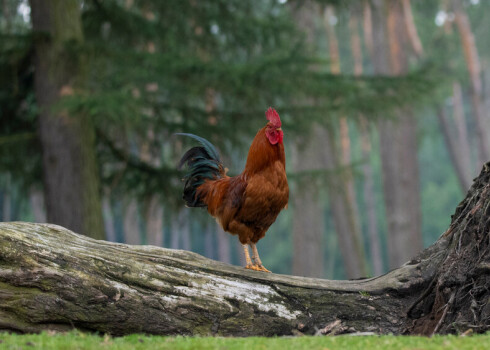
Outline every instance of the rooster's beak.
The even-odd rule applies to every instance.
[[[277,131],[282,131],[282,129],[280,128],[276,128]]]

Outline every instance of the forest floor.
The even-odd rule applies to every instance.
[[[61,349],[66,350],[87,349],[115,349],[119,350],[132,349],[237,349],[296,349],[305,349],[309,350],[318,349],[360,349],[364,350],[375,349],[395,349],[399,350],[428,349],[455,349],[459,350],[472,349],[490,349],[490,334],[461,337],[462,336],[435,336],[431,338],[407,336],[344,336],[328,337],[324,336],[312,337],[279,337],[267,338],[261,337],[239,338],[204,337],[167,337],[136,335],[121,337],[100,336],[75,331],[67,333],[48,333],[23,335],[0,333],[0,349]]]

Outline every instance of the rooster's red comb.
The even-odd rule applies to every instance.
[[[265,114],[266,114],[267,121],[268,119],[274,127],[280,128],[281,126],[281,121],[279,116],[275,109],[274,109],[271,107],[269,107]]]

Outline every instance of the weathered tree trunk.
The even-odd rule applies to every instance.
[[[55,225],[22,223],[0,223],[0,330],[23,332],[78,329],[120,335],[138,332],[167,335],[212,335],[233,336],[311,334],[336,334],[354,332],[366,332],[404,334],[423,334],[461,332],[470,328],[480,333],[490,330],[489,284],[490,280],[490,163],[488,163],[456,210],[449,228],[438,241],[403,266],[382,276],[362,280],[334,281],[256,272],[214,261],[191,252],[146,246],[132,246],[91,239]]]
[[[95,238],[104,238],[104,233],[95,150],[95,132],[89,117],[70,115],[56,106],[62,97],[75,94],[76,88],[75,83],[80,83],[83,59],[79,55],[72,51],[75,46],[83,42],[79,2],[72,0],[30,0],[32,22],[35,41],[35,86],[36,98],[39,109],[39,134],[42,147],[45,199],[48,222],[59,224]]]

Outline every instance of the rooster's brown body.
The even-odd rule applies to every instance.
[[[288,205],[289,191],[285,169],[285,156],[280,119],[275,110],[269,109],[266,114],[269,122],[266,126],[258,131],[250,147],[244,171],[238,176],[230,177],[225,174],[224,168],[214,147],[207,141],[193,135],[186,134],[199,140],[204,147],[196,147],[188,151],[181,160],[181,165],[187,162],[191,171],[186,177],[186,185],[184,189],[184,198],[188,206],[196,206],[207,207],[208,212],[215,218],[225,231],[238,236],[239,240],[243,244],[247,261],[247,268],[263,271],[267,271],[263,266],[258,255],[255,245],[265,234],[268,229],[276,219],[280,211]],[[251,246],[253,253],[254,264],[249,260],[247,244]]]

